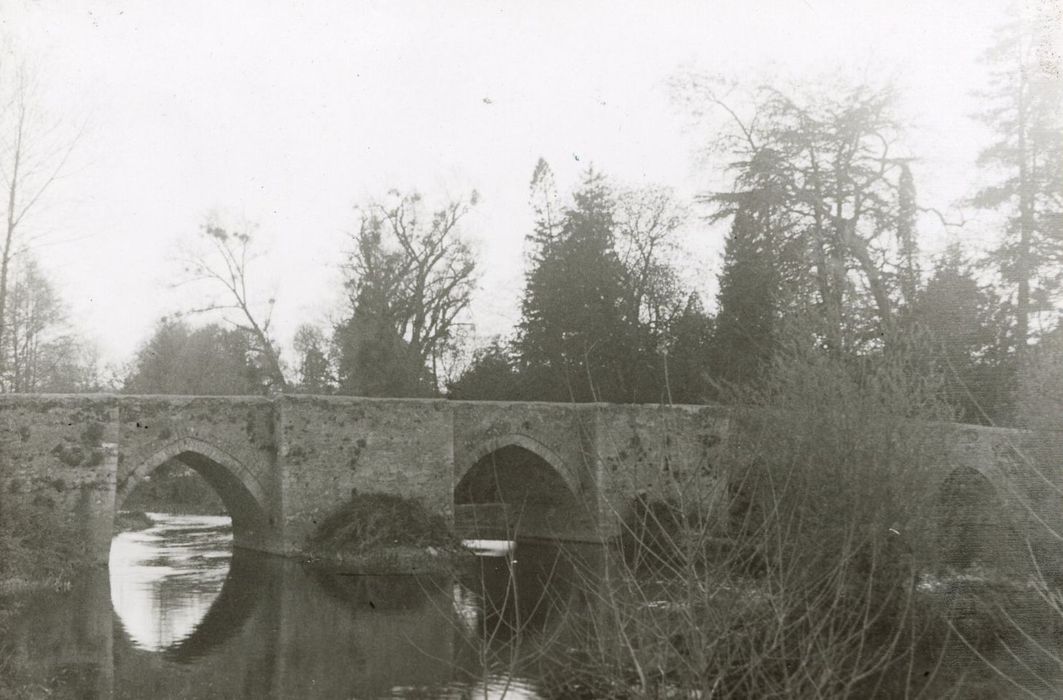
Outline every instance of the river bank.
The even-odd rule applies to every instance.
[[[137,531],[147,529],[152,526],[153,521],[149,515],[142,511],[132,511],[122,510],[117,513],[115,519],[114,532],[117,533],[129,531]]]

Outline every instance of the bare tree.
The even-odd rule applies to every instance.
[[[727,125],[711,146],[712,155],[724,157],[731,182],[729,191],[718,191],[705,198],[717,207],[717,216],[730,216],[751,199],[769,202],[771,212],[761,217],[775,246],[792,249],[799,254],[788,280],[796,291],[791,298],[807,298],[818,310],[824,339],[836,351],[867,341],[891,337],[903,281],[912,275],[905,265],[914,261],[915,239],[910,220],[915,207],[914,190],[906,175],[911,157],[903,145],[904,128],[894,113],[894,92],[889,86],[845,85],[794,96],[772,86],[762,86],[748,97],[749,109],[742,109],[743,98],[695,77],[692,83],[678,86],[698,108],[723,114]]]
[[[207,243],[207,252],[192,253],[187,256],[185,270],[188,276],[187,282],[206,282],[221,290],[221,297],[200,308],[192,309],[191,314],[218,311],[227,312],[226,321],[248,334],[269,383],[268,390],[282,392],[288,389],[277,346],[269,334],[275,298],[268,299],[264,315],[257,314],[248,291],[248,267],[253,258],[251,251],[252,237],[247,232],[229,231],[213,222],[209,222],[201,228],[201,236]]]
[[[298,388],[300,392],[315,394],[329,393],[334,384],[333,373],[329,360],[327,339],[324,332],[316,325],[309,323],[303,323],[297,329],[292,343],[295,351]]]
[[[23,65],[10,70],[0,64],[0,175],[3,179],[3,240],[0,249],[0,347],[4,347],[4,335],[7,331],[8,294],[12,260],[26,246],[19,241],[27,216],[36,209],[64,169],[79,139],[77,135],[67,139],[57,121],[48,119],[36,101],[36,86]],[[4,370],[8,358],[0,351],[0,373]]]
[[[681,311],[687,296],[671,263],[680,252],[676,239],[676,232],[688,218],[688,212],[669,189],[657,187],[621,191],[617,197],[616,214],[616,248],[625,272],[630,308],[630,317],[646,325],[654,332],[662,331],[667,327],[673,315]]]
[[[33,256],[27,254],[19,257],[11,272],[12,284],[8,291],[7,328],[0,351],[7,359],[0,381],[5,391],[16,392],[70,392],[90,389],[95,383],[95,368],[91,350],[80,341],[68,326],[64,307],[46,276],[42,272]]]
[[[393,191],[389,202],[374,201],[360,207],[361,221],[347,265],[347,285],[351,308],[351,319],[337,328],[341,381],[344,389],[372,393],[399,391],[406,393],[422,381],[416,376],[428,371],[433,391],[438,389],[441,359],[454,339],[457,317],[468,307],[474,286],[475,262],[471,250],[461,236],[460,223],[478,199],[477,193],[453,200],[427,215],[419,193],[403,194]],[[403,357],[405,368],[394,377],[404,387],[365,387],[358,376],[371,368],[363,367],[365,358],[388,354]],[[399,381],[401,375],[412,377],[411,382]],[[392,348],[386,353],[374,352],[383,348]]]

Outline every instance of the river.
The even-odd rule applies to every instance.
[[[552,599],[566,588],[552,577],[558,571],[556,547],[520,545],[511,557],[484,557],[461,580],[394,576],[356,576],[330,573],[290,561],[232,549],[231,525],[227,517],[150,514],[155,524],[146,530],[118,534],[113,540],[109,568],[87,572],[70,593],[39,593],[27,602],[14,625],[5,665],[31,697],[124,698],[396,698],[538,697],[536,685],[521,667],[537,637],[550,635]]]
[[[151,514],[153,526],[114,536],[109,567],[89,570],[66,592],[41,592],[25,599],[0,646],[0,695],[31,698],[205,699],[484,698],[599,697],[554,668],[574,669],[578,644],[571,636],[588,623],[607,630],[614,612],[585,584],[602,568],[599,548],[560,551],[556,546],[521,543],[507,556],[480,556],[458,577],[357,576],[331,572],[292,561],[234,549],[228,517]],[[1042,630],[1051,620],[1036,615],[1019,624],[985,629],[979,652],[955,641],[942,667],[947,670],[944,687],[956,688],[955,697],[1009,697],[1022,685],[1022,697],[1059,697],[1063,661],[1026,632]],[[936,583],[944,592],[926,594],[953,606],[948,589],[963,581]],[[653,615],[672,615],[667,606],[649,602]],[[1004,645],[998,637],[1001,629],[1012,639]],[[989,673],[986,661],[1005,673]]]

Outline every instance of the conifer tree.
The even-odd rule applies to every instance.
[[[930,336],[933,358],[944,371],[946,399],[957,408],[959,420],[972,423],[1005,422],[1008,418],[1015,373],[1014,359],[1006,354],[1008,325],[1001,316],[1004,307],[991,288],[979,283],[959,244],[954,241],[935,265],[933,273],[913,309],[913,315],[918,327]]]
[[[900,296],[904,304],[909,306],[915,301],[920,279],[919,250],[916,227],[917,210],[915,186],[910,167],[906,163],[901,166],[901,172],[898,183],[898,212],[896,230],[899,256],[898,269]]]
[[[775,343],[776,298],[777,276],[775,269],[776,251],[770,246],[770,238],[747,207],[739,207],[735,212],[731,231],[725,244],[725,259],[717,298],[718,310],[709,351],[711,371],[716,378],[735,383],[746,383],[755,379],[771,358]]]
[[[563,401],[630,401],[632,388],[623,359],[625,348],[630,347],[631,320],[623,316],[623,270],[614,247],[614,200],[608,185],[600,174],[589,169],[571,204],[562,214],[556,236],[542,236],[550,228],[542,218],[537,222],[531,268],[527,275],[517,347],[524,371],[531,373],[542,392],[539,398]]]
[[[1032,338],[1031,319],[1039,312],[1048,310],[1063,285],[1063,86],[1057,76],[1043,67],[1040,54],[1052,45],[1047,33],[1055,22],[1050,18],[1019,18],[999,30],[996,42],[982,57],[990,68],[989,89],[979,95],[988,105],[977,117],[993,131],[996,141],[981,151],[977,164],[991,177],[991,184],[979,190],[972,199],[974,206],[1006,213],[1006,225],[992,259],[1013,296],[1015,350],[1021,361]]]

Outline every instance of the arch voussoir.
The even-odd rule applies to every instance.
[[[119,487],[119,501],[123,500],[140,481],[162,464],[185,453],[197,454],[214,462],[234,475],[248,491],[261,508],[265,506],[267,495],[257,475],[233,455],[211,443],[193,436],[185,435],[160,445],[149,446],[141,452],[147,456],[137,460],[136,464]]]
[[[461,473],[457,475],[456,483],[461,481],[470,470],[479,462],[486,457],[504,448],[513,446],[522,448],[536,455],[559,474],[573,495],[578,495],[580,491],[579,485],[565,467],[565,463],[557,453],[537,439],[522,433],[511,433],[491,437],[481,443],[471,452],[469,461],[464,466]]]

